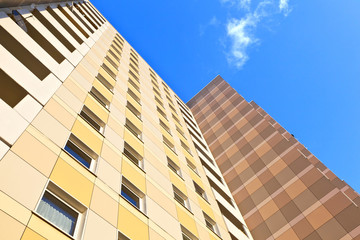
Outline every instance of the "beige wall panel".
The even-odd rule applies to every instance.
[[[102,218],[95,213],[93,211],[89,210],[85,229],[84,234],[84,240],[98,240],[102,239],[107,240],[117,239],[117,229],[111,225]]]
[[[70,77],[76,81],[79,85],[82,88],[86,91],[88,91],[92,88],[91,87],[93,80],[97,74],[94,75],[93,71],[91,72],[90,73],[89,69],[84,66],[83,61],[82,61],[71,74]],[[98,67],[97,67],[93,69],[96,70],[97,70]]]
[[[49,100],[49,102],[45,105],[44,109],[58,121],[63,125],[69,130],[71,129],[75,121],[76,117],[76,115],[74,116],[75,113],[74,112],[70,113],[65,107],[67,106],[63,106],[53,98]]]
[[[156,156],[155,153],[150,152],[146,147],[145,150],[145,155],[144,157],[146,162],[145,163],[145,169],[147,173],[147,176],[156,179],[157,175],[159,174],[169,180],[169,174],[165,154],[162,158],[159,153],[160,156]],[[157,171],[153,172],[154,168]]]
[[[121,176],[119,171],[118,171],[113,167],[105,160],[101,158],[99,158],[98,162],[97,175],[99,179],[100,179],[111,188],[119,194],[120,194],[120,188]]]
[[[1,191],[0,192],[0,210],[1,210],[13,218],[25,225],[27,224],[29,219],[31,215],[31,211],[26,208],[22,205]]]
[[[119,121],[110,114],[109,117],[107,124],[107,126],[111,127],[112,130],[116,132],[116,134],[120,136],[122,138],[123,138],[124,130],[124,123],[123,123]]]
[[[83,105],[83,102],[82,102],[69,91],[66,87],[62,86],[57,90],[56,95],[58,97],[70,107],[73,111],[77,113],[80,112],[81,109]]]
[[[167,205],[161,205],[164,207],[162,207],[155,202],[151,199],[147,197],[147,210],[149,218],[160,227],[172,236],[176,238],[177,239],[181,239],[181,233],[180,226],[177,219],[170,215],[167,211],[167,209],[163,209]]]
[[[70,132],[66,128],[47,112],[43,109],[37,116],[32,123],[32,125],[49,138],[56,144],[60,147],[64,146],[66,142]]]
[[[124,141],[123,137],[116,133],[113,129],[108,126],[105,129],[104,135],[109,142],[113,144],[113,146],[117,148],[117,150],[122,152],[124,147]]]
[[[51,151],[48,147],[44,145],[33,136],[29,132],[25,131],[16,142],[12,147],[12,151],[23,159],[44,175],[48,177],[50,174],[54,166],[57,159],[57,155]]]
[[[32,211],[34,209],[45,185],[47,180],[43,175],[28,164],[17,156],[10,150],[0,162],[0,190],[7,194],[14,199]]]
[[[173,196],[173,189],[171,183],[168,178],[163,175],[159,172],[157,168],[156,168],[150,164],[147,164],[146,172],[147,174],[147,179],[153,183],[156,187],[161,188],[164,192],[168,194],[168,196]],[[168,169],[167,172],[168,174]]]
[[[20,239],[26,227],[19,222],[2,211],[0,211],[0,239],[9,240],[16,240]]]
[[[153,201],[157,203],[161,206],[166,206],[166,208],[167,212],[175,218],[177,218],[177,215],[175,203],[173,201],[173,196],[167,195],[170,193],[165,193],[167,194],[166,196],[163,189],[159,189],[160,186],[156,186],[149,181],[147,181],[147,194]]]
[[[118,149],[113,145],[106,139],[105,138],[104,143],[102,148],[101,157],[103,158],[113,167],[119,172],[121,172],[121,166],[122,152],[122,148],[121,151]]]
[[[71,77],[70,78],[66,78],[68,79],[64,82],[63,86],[65,86],[75,97],[79,99],[79,101],[84,102],[85,99],[88,93],[85,89],[84,89]]]
[[[93,192],[91,201],[90,208],[91,209],[104,219],[114,226],[117,226],[118,205],[117,201],[115,201],[108,195],[96,186],[95,185]]]
[[[167,239],[163,237],[157,232],[155,232],[157,231],[151,228],[149,230],[149,239],[152,240],[165,240]]]
[[[0,140],[0,162],[1,160],[8,151],[10,149],[4,142]]]

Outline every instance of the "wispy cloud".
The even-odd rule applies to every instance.
[[[229,19],[226,25],[227,35],[229,37],[231,44],[227,55],[228,61],[232,64],[234,64],[237,68],[241,68],[245,64],[249,58],[248,53],[248,49],[252,46],[256,44],[260,41],[256,36],[256,30],[259,24],[266,18],[268,18],[276,14],[282,13],[286,16],[290,13],[291,9],[289,7],[289,0],[261,0],[256,6],[253,10],[248,9],[244,17],[238,18],[233,18]],[[250,0],[219,0],[225,2],[230,2],[234,5],[234,2],[249,2],[250,7]]]
[[[231,6],[235,6],[239,7],[243,9],[249,10],[250,9],[251,1],[252,0],[220,0],[220,2],[226,4],[230,4]]]
[[[286,17],[291,11],[290,7],[289,6],[289,0],[280,0],[279,3],[279,8],[280,12],[283,12]]]

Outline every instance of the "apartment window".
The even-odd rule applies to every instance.
[[[90,170],[93,170],[95,166],[95,159],[97,158],[96,154],[92,152],[90,148],[89,148],[77,138],[73,135],[71,135],[69,139],[64,148],[65,151],[70,154],[70,155],[84,166]]]
[[[138,138],[141,140],[142,138],[142,134],[141,130],[136,127],[129,119],[126,119],[125,127]]]
[[[174,199],[181,204],[181,205],[190,210],[190,207],[188,197],[177,188],[173,185]]]
[[[160,93],[157,89],[153,87],[153,91],[161,98],[162,98]]]
[[[161,120],[159,118],[160,125],[170,134],[171,134],[170,128]]]
[[[168,166],[169,168],[179,176],[181,177],[181,172],[180,167],[176,164],[168,157],[167,156]]]
[[[116,75],[106,64],[102,64],[102,68],[114,79],[116,80]]]
[[[141,113],[129,102],[127,102],[127,107],[133,114],[134,112],[134,114],[137,118],[141,119]]]
[[[135,66],[134,65],[131,61],[129,65],[131,68],[131,69],[137,73],[139,73],[139,71],[137,67]],[[129,72],[133,75],[134,75],[130,69]],[[136,80],[139,81],[137,77],[136,76]]]
[[[131,89],[127,89],[129,90],[127,91],[130,96],[137,102],[140,104],[142,103],[140,103],[140,99]]]
[[[143,160],[142,162],[143,157],[135,150],[126,142],[125,141],[124,148],[124,152],[123,152],[128,159],[141,168],[143,168]]]
[[[132,78],[129,78],[128,81],[138,92],[140,92],[140,88],[139,87],[135,82],[130,79]]]
[[[215,221],[205,213],[203,212],[205,223],[208,228],[212,231],[218,235],[219,235],[219,233],[217,225]]]
[[[132,240],[120,232],[118,234],[118,240]]]
[[[80,116],[90,125],[102,134],[104,130],[105,123],[96,115],[88,108],[85,105],[80,113]]]
[[[163,141],[173,152],[177,152],[176,151],[174,144],[164,136],[163,137]]]
[[[157,108],[158,114],[159,112],[161,116],[162,115],[166,120],[167,118],[167,117],[165,113],[166,112],[163,112],[158,106]]]
[[[110,57],[106,56],[105,59],[116,69],[118,69],[118,64],[113,61]]]
[[[112,92],[114,87],[114,86],[111,85],[106,78],[99,73],[98,74],[96,78],[108,89],[108,90]]]
[[[139,82],[139,78],[134,74],[136,73],[134,73],[130,70],[129,69],[129,73],[135,80],[135,81]],[[132,66],[131,62],[130,65],[130,66],[135,67],[133,66]]]
[[[193,181],[194,186],[195,188],[195,192],[198,194],[207,201],[208,201],[207,196],[205,192],[197,183]]]
[[[143,212],[145,208],[144,199],[144,193],[143,193],[134,185],[128,180],[127,179],[123,177],[122,181],[121,192],[121,196],[122,196],[130,203],[138,209]]]
[[[196,167],[190,160],[186,158],[187,164],[188,167],[197,174],[198,174],[198,171]]]
[[[198,238],[187,229],[181,225],[182,239],[183,240],[198,240]]]
[[[87,208],[80,203],[53,183],[49,181],[47,188],[43,194],[41,200],[40,200],[36,209],[36,213],[38,214],[52,225],[67,235],[71,236],[74,239],[80,239],[81,225],[83,224],[85,212]]]
[[[155,98],[156,102],[158,102],[163,108],[164,106],[162,102],[159,98],[155,96]]]
[[[182,129],[180,129],[176,124],[176,130],[186,139],[184,132],[183,133]]]
[[[107,109],[109,108],[110,103],[96,88],[92,87],[92,89],[90,91],[90,95],[94,97],[99,103]]]
[[[181,125],[180,120],[173,114],[172,113],[172,118],[178,123]]]
[[[181,140],[180,139],[181,145],[188,153],[192,154],[190,148]]]
[[[176,113],[176,111],[174,107],[169,103],[170,104],[168,104],[171,109]]]

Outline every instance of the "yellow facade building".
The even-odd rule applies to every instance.
[[[190,110],[89,1],[84,1],[0,0],[0,240],[40,240],[44,239],[65,240],[119,240],[174,239],[195,240],[244,240],[252,238]]]

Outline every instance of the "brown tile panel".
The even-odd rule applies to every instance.
[[[311,240],[324,239],[340,239],[346,236],[350,239],[356,239],[360,232],[360,209],[353,203],[360,204],[360,195],[341,180],[332,172],[267,113],[253,101],[249,103],[232,88],[219,75],[203,89],[192,99],[188,103],[212,152],[241,212],[252,234],[255,239],[303,239]]]

